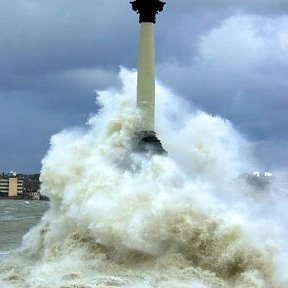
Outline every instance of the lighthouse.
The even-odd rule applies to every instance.
[[[138,65],[137,88],[137,108],[141,111],[143,119],[142,127],[142,131],[139,131],[137,137],[138,141],[135,149],[142,152],[149,151],[160,153],[166,153],[162,146],[160,141],[157,137],[155,131],[155,40],[154,31],[156,20],[156,15],[163,10],[165,3],[158,0],[137,0],[131,2],[132,9],[139,14],[140,32],[140,39],[139,50]]]

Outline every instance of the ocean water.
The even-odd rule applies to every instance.
[[[23,236],[35,225],[40,222],[41,218],[45,212],[49,207],[49,202],[42,201],[6,200],[0,200],[0,259],[4,257],[9,251],[19,248],[21,245]]]
[[[133,154],[133,137],[136,131],[141,130],[142,116],[135,108],[135,96],[136,76],[135,72],[122,69],[120,76],[124,87],[119,91],[111,90],[98,92],[98,102],[102,108],[97,115],[91,116],[85,129],[74,129],[66,130],[52,137],[49,150],[42,162],[41,180],[43,193],[50,197],[50,207],[37,225],[24,236],[21,246],[0,262],[0,287],[59,288],[124,287],[218,288],[288,288],[287,225],[288,221],[287,188],[275,178],[268,186],[249,184],[243,175],[256,167],[249,144],[233,127],[229,121],[191,108],[185,101],[158,83],[156,88],[157,102],[157,133],[164,147],[168,152],[168,156]]]

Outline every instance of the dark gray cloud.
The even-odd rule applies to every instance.
[[[176,1],[170,0],[165,1],[175,10],[178,12],[188,12],[189,14],[193,11],[197,11],[201,10],[208,11],[213,11],[217,13],[225,11],[230,11],[230,13],[235,13],[235,11],[242,11],[246,13],[251,13],[261,15],[286,15],[288,11],[288,4],[286,0],[276,0],[272,1],[264,0],[255,0],[253,1],[241,0],[195,0],[191,1],[181,0]]]
[[[132,12],[128,1],[122,0],[101,1],[97,0],[88,0],[81,2],[74,0],[51,1],[37,0],[1,0],[0,5],[1,12],[0,23],[0,108],[2,128],[0,132],[0,170],[14,170],[26,172],[37,172],[40,167],[40,162],[47,149],[50,135],[66,127],[81,125],[85,122],[89,114],[97,111],[94,90],[120,86],[118,74],[120,64],[129,68],[135,67],[137,62],[138,34],[137,15]],[[156,32],[158,76],[162,82],[181,94],[195,105],[213,114],[218,114],[231,120],[237,128],[259,147],[258,156],[267,167],[287,166],[288,137],[284,131],[288,128],[286,113],[288,106],[287,95],[288,53],[288,2],[284,0],[273,1],[265,0],[246,1],[242,0],[193,0],[167,0],[165,11],[159,15]]]
[[[1,10],[3,14],[0,21],[1,27],[7,28],[1,30],[1,38],[0,59],[3,68],[8,72],[23,72],[32,74],[36,73],[62,71],[67,69],[100,66],[113,66],[118,62],[120,64],[126,56],[125,48],[129,45],[129,38],[127,37],[128,42],[122,42],[122,35],[127,34],[127,20],[122,18],[121,11],[127,11],[123,1],[117,4],[117,9],[111,9],[107,2],[86,0],[84,5],[76,1],[22,1],[17,0],[13,1],[5,1],[1,2]],[[113,8],[113,2],[117,3],[117,1],[109,1]]]

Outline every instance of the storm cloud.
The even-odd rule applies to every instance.
[[[118,78],[119,66],[135,68],[137,64],[138,34],[138,17],[132,10],[128,0],[112,0],[108,1],[90,0],[80,2],[75,0],[50,1],[38,0],[1,0],[0,5],[1,12],[0,23],[0,111],[2,127],[0,131],[0,171],[15,170],[19,172],[39,172],[41,160],[47,150],[50,136],[64,128],[84,125],[90,113],[97,113],[94,90],[101,90],[110,87],[119,88],[121,84]],[[229,119],[235,126],[255,147],[255,155],[266,169],[286,168],[288,157],[287,113],[288,105],[288,57],[288,2],[284,0],[273,1],[265,0],[246,1],[242,0],[214,0],[206,1],[168,0],[164,12],[159,15],[156,28],[157,64],[157,76],[160,81],[190,102],[192,106]]]

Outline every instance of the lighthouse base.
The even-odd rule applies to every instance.
[[[139,153],[143,153],[162,154],[167,154],[167,151],[164,150],[160,141],[157,137],[155,132],[153,131],[141,131],[136,134],[134,147],[134,151]]]

